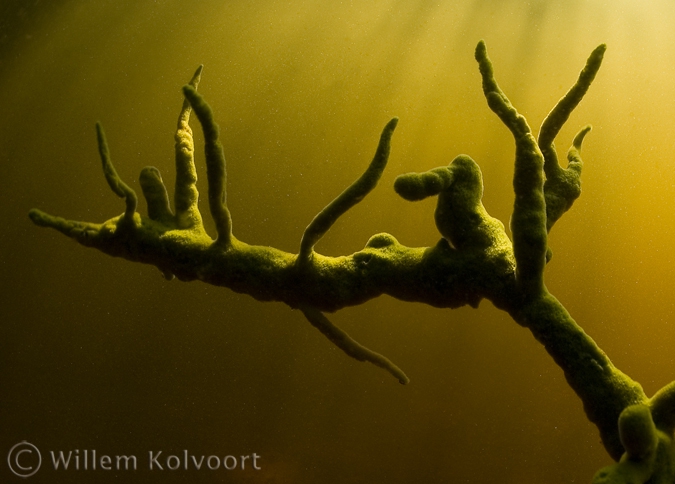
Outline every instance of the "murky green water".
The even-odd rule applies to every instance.
[[[648,395],[674,379],[675,311],[671,290],[675,240],[675,31],[675,6],[666,1],[400,1],[197,2],[169,1],[25,2],[9,0],[0,9],[0,163],[2,167],[0,279],[0,472],[8,482],[20,482],[5,465],[11,446],[25,439],[40,448],[44,463],[31,482],[461,483],[588,482],[595,471],[611,461],[561,372],[531,335],[485,301],[479,309],[441,310],[384,297],[333,315],[331,319],[366,345],[396,361],[413,381],[405,388],[380,369],[348,359],[305,321],[300,312],[199,283],[166,282],[155,268],[110,258],[31,224],[26,215],[32,206],[69,218],[99,222],[123,212],[123,203],[110,192],[99,169],[94,123],[103,123],[118,173],[139,192],[137,175],[146,164],[158,167],[169,187],[173,185],[173,132],[182,101],[180,90],[200,63],[205,65],[200,91],[215,109],[228,162],[228,198],[238,239],[297,253],[303,228],[320,209],[360,174],[372,157],[382,127],[393,116],[400,116],[389,165],[377,190],[335,224],[316,251],[336,256],[360,250],[371,235],[386,230],[407,246],[432,246],[440,238],[433,223],[434,200],[410,204],[391,190],[396,175],[445,165],[460,152],[473,156],[484,172],[486,209],[507,224],[512,204],[513,139],[486,105],[472,51],[480,38],[486,41],[501,86],[534,127],[571,85],[595,45],[608,43],[604,64],[592,88],[557,139],[561,155],[581,125],[595,125],[584,144],[583,195],[551,233],[554,258],[547,268],[547,286],[623,371],[642,383]],[[236,456],[239,468],[231,470],[183,465],[184,450],[191,456]],[[137,471],[113,469],[117,455],[136,455]],[[51,452],[73,455],[69,469],[54,470]],[[195,128],[202,193],[206,193],[201,136]],[[241,468],[241,456],[256,453],[260,470]],[[113,470],[101,469],[101,455],[111,456]],[[152,451],[164,468],[148,468]],[[91,469],[94,449],[99,467]],[[74,470],[77,449],[81,468]]]

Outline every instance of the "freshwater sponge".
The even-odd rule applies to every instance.
[[[603,44],[593,51],[575,84],[547,115],[536,140],[528,123],[499,87],[484,42],[479,43],[474,54],[482,77],[483,92],[489,106],[514,136],[515,154],[513,185],[515,194],[509,238],[502,223],[489,215],[482,204],[483,184],[480,168],[469,156],[459,155],[448,165],[420,173],[408,173],[397,177],[393,189],[406,200],[415,201],[437,195],[435,222],[442,238],[429,247],[405,247],[389,234],[373,235],[362,250],[348,256],[327,257],[315,252],[315,247],[340,217],[375,189],[387,164],[398,118],[391,119],[382,130],[374,157],[361,176],[318,211],[301,236],[298,255],[267,247],[246,244],[235,237],[227,203],[226,162],[213,111],[197,89],[202,73],[201,65],[183,91],[184,98],[175,133],[176,180],[173,211],[159,170],[145,167],[139,179],[148,208],[148,216],[138,214],[136,193],[120,179],[113,165],[103,129],[97,124],[97,136],[104,175],[114,194],[125,199],[125,213],[100,224],[66,220],[34,209],[28,214],[35,224],[56,229],[86,246],[96,248],[108,254],[156,266],[167,279],[198,280],[248,294],[261,301],[280,301],[297,310],[331,342],[355,360],[369,362],[393,375],[403,385],[410,379],[393,361],[366,347],[332,323],[325,314],[386,294],[402,300],[421,302],[443,308],[476,307],[483,298],[509,314],[520,325],[529,329],[563,371],[567,382],[582,401],[587,417],[597,426],[605,449],[618,462],[596,473],[594,484],[673,484],[675,480],[675,381],[648,398],[640,385],[618,369],[544,286],[544,271],[550,256],[548,233],[581,193],[581,143],[591,127],[582,127],[567,154],[568,167],[560,167],[553,140],[586,93],[601,64],[605,49]],[[204,131],[209,210],[217,231],[215,240],[206,233],[199,209],[193,138],[188,120],[193,109]]]

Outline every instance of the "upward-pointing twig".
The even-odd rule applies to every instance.
[[[542,124],[538,138],[538,143],[546,159],[547,166],[552,164],[549,162],[547,150],[552,148],[552,154],[555,155],[553,143],[555,138],[564,124],[568,119],[571,113],[581,101],[588,90],[596,75],[601,65],[606,48],[606,44],[600,44],[590,55],[585,66],[580,73],[578,79],[565,95],[561,98],[553,109],[548,114]]]
[[[538,145],[544,157],[544,169],[546,177],[544,188],[547,216],[547,230],[550,231],[555,222],[570,208],[581,192],[580,174],[583,163],[580,156],[581,142],[592,127],[586,126],[576,136],[568,153],[568,167],[564,170],[559,164],[554,142],[556,136],[573,111],[583,98],[594,79],[601,65],[606,47],[603,43],[595,49],[589,57],[576,82],[550,112],[542,124],[538,138]]]
[[[173,216],[170,209],[169,199],[167,191],[158,169],[152,166],[149,166],[142,169],[139,180],[144,196],[146,200],[150,219],[167,224],[173,222]]]
[[[191,106],[189,100],[184,98],[182,109],[178,118],[177,129],[175,136],[176,179],[175,186],[175,218],[178,228],[188,228],[202,225],[202,219],[198,209],[197,174],[194,161],[194,147],[192,131],[189,125]],[[189,84],[196,90],[200,81],[203,65],[200,64]]]
[[[210,107],[192,85],[185,85],[183,89],[183,93],[196,113],[203,130],[205,141],[205,155],[207,168],[208,190],[209,208],[215,223],[218,235],[217,243],[226,246],[231,246],[232,232],[232,222],[230,213],[227,207],[226,184],[226,164],[222,145],[219,139],[219,128],[215,121]]]
[[[483,90],[489,106],[500,118],[513,134],[516,145],[515,167],[513,182],[515,197],[513,213],[511,219],[511,226],[513,238],[513,248],[517,264],[516,275],[519,284],[526,294],[531,295],[541,294],[544,289],[543,274],[546,261],[547,246],[546,209],[543,191],[544,176],[543,169],[543,157],[532,134],[526,119],[519,114],[499,87],[494,77],[491,61],[488,57],[485,45],[482,40],[477,46],[475,54],[483,80]]]
[[[112,191],[121,198],[125,198],[126,208],[124,216],[126,220],[131,221],[136,210],[137,204],[137,197],[135,192],[121,180],[114,167],[110,158],[109,150],[103,129],[100,123],[96,123],[96,127],[99,151],[102,162],[104,175]]]
[[[366,171],[318,214],[313,219],[305,230],[302,237],[298,260],[302,262],[310,259],[315,245],[327,232],[337,219],[362,200],[371,191],[375,188],[386,166],[389,157],[391,137],[398,122],[398,118],[394,118],[388,122],[383,131],[374,157]]]

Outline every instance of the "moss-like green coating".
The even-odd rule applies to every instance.
[[[213,117],[213,113],[210,107],[192,85],[189,84],[183,87],[184,94],[197,115],[203,129],[205,141],[205,155],[207,170],[209,207],[216,226],[218,237],[215,242],[228,247],[231,243],[232,233],[232,222],[230,213],[227,207],[226,182],[226,166],[223,148],[219,138],[219,127]]]
[[[642,460],[653,454],[656,449],[658,441],[657,432],[648,406],[643,404],[636,404],[625,408],[622,412],[619,418],[619,435],[628,459]]]
[[[170,207],[168,193],[162,179],[158,169],[150,166],[144,168],[141,172],[139,180],[143,193],[147,203],[148,211],[148,215],[151,219],[166,222],[170,221],[173,217]]]
[[[518,324],[527,327],[561,368],[569,384],[582,401],[587,417],[598,427],[605,449],[618,462],[597,472],[594,484],[673,484],[675,480],[675,381],[648,398],[640,385],[618,369],[544,286],[544,269],[550,254],[547,233],[580,194],[581,144],[590,127],[583,128],[575,138],[567,156],[568,168],[560,168],[553,142],[559,130],[586,93],[599,68],[606,47],[596,48],[574,86],[547,116],[536,141],[527,122],[500,89],[484,43],[480,41],[475,51],[488,104],[513,134],[516,150],[513,184],[515,196],[511,225],[513,240],[509,239],[501,222],[491,217],[482,205],[483,183],[479,167],[468,155],[457,156],[448,166],[399,176],[394,186],[397,193],[410,202],[438,195],[435,219],[441,238],[433,247],[404,247],[391,234],[374,234],[362,250],[348,256],[328,257],[314,252],[314,247],[336,220],[375,187],[386,165],[396,118],[389,122],[382,133],[375,157],[363,175],[317,215],[304,232],[299,256],[268,247],[249,245],[232,236],[232,224],[226,201],[225,159],[211,108],[196,90],[201,74],[201,66],[183,91],[186,99],[180,112],[175,140],[176,163],[175,214],[171,213],[166,189],[156,168],[144,168],[140,181],[148,206],[148,218],[136,213],[136,193],[121,181],[112,165],[102,128],[96,125],[104,175],[114,193],[126,199],[126,212],[101,224],[70,221],[33,209],[28,215],[36,225],[54,228],[84,245],[112,255],[157,266],[168,279],[197,280],[248,294],[261,301],[280,301],[303,312],[307,319],[350,357],[382,367],[404,384],[409,378],[390,360],[358,343],[328,320],[324,314],[386,294],[402,300],[422,302],[438,307],[477,306],[484,297],[509,313]],[[219,233],[216,241],[207,236],[198,207],[192,133],[188,124],[192,107],[204,131],[210,211]]]
[[[197,173],[194,162],[194,146],[192,132],[189,123],[191,108],[189,101],[185,99],[178,118],[177,129],[174,137],[175,141],[175,162],[176,170],[175,193],[175,218],[177,227],[185,229],[202,225],[202,219],[198,207]],[[203,66],[199,66],[189,84],[196,90],[202,75]]]
[[[626,407],[621,413],[618,424],[621,441],[626,451],[617,463],[606,467],[597,472],[593,480],[593,484],[613,484],[617,483],[634,484],[672,484],[675,480],[675,454],[672,431],[668,433],[658,428],[653,419],[652,410],[648,405],[637,404]]]
[[[675,380],[657,392],[652,398],[650,402],[651,411],[654,421],[658,428],[669,434],[675,433]]]
[[[504,230],[504,226],[500,221],[489,216],[482,203],[483,189],[482,174],[477,164],[468,155],[459,155],[446,167],[440,167],[420,174],[410,173],[398,176],[393,187],[397,193],[407,200],[415,201],[436,195],[440,196],[435,213],[435,221],[440,234],[458,250],[477,250],[482,251],[495,247],[507,248],[510,244]]]

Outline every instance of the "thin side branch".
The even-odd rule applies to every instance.
[[[194,161],[194,146],[192,130],[189,125],[191,106],[189,100],[184,98],[182,109],[178,117],[177,130],[174,137],[175,141],[175,159],[176,171],[175,194],[175,218],[178,228],[188,228],[202,225],[202,219],[198,207],[197,174]],[[188,85],[197,90],[204,65],[200,65]]]
[[[359,361],[367,361],[387,371],[400,381],[401,384],[407,384],[410,380],[403,371],[386,357],[367,348],[360,344],[350,337],[347,333],[330,322],[322,312],[313,307],[305,306],[300,308],[303,313],[312,325],[318,329],[323,334],[332,342],[349,356]]]
[[[532,132],[525,118],[520,115],[504,93],[499,87],[495,78],[492,64],[488,56],[486,47],[484,42],[480,41],[476,48],[475,57],[479,65],[479,70],[482,77],[482,87],[490,108],[499,116],[502,121],[511,131],[517,140]]]
[[[201,124],[205,140],[205,155],[207,168],[208,190],[209,208],[218,232],[217,243],[227,247],[231,246],[232,236],[232,222],[230,213],[227,207],[226,186],[226,164],[222,145],[219,139],[219,128],[214,119],[212,110],[192,85],[185,85],[183,89],[183,93],[195,112]]]
[[[96,240],[103,224],[99,224],[69,220],[59,217],[50,215],[38,209],[31,209],[29,212],[29,217],[33,223],[39,226],[52,228],[83,245],[89,247],[98,247]]]
[[[570,209],[573,203],[581,195],[581,183],[580,179],[583,166],[583,162],[581,156],[581,149],[582,143],[585,137],[592,129],[590,124],[581,130],[575,137],[572,145],[569,149],[567,155],[568,165],[566,169],[562,169],[557,163],[557,156],[556,154],[555,168],[551,168],[546,172],[547,176],[544,187],[547,215],[547,231],[550,231],[555,222]],[[551,152],[555,154],[555,149]],[[548,159],[544,164],[548,163]]]
[[[125,199],[126,204],[125,217],[128,221],[132,220],[137,207],[137,197],[135,191],[123,182],[117,173],[112,163],[104,131],[100,123],[96,123],[96,127],[99,151],[102,162],[103,171],[107,182],[114,193],[120,197]]]
[[[517,265],[517,280],[527,295],[540,295],[544,292],[543,274],[546,261],[547,248],[546,207],[543,191],[544,178],[543,169],[543,157],[524,117],[520,115],[499,87],[494,77],[493,69],[484,42],[480,41],[474,53],[483,79],[483,90],[489,106],[500,118],[513,134],[516,145],[516,154],[513,184],[515,193],[514,209],[511,219],[511,227],[513,238],[513,247]]]
[[[583,138],[591,130],[590,126],[583,128],[575,138],[573,145],[568,154],[568,169],[563,169],[559,164],[554,142],[556,136],[573,111],[581,101],[592,83],[601,65],[607,45],[602,44],[593,51],[587,61],[576,82],[564,96],[549,113],[542,124],[538,138],[538,145],[544,157],[544,169],[546,177],[545,192],[547,211],[547,231],[551,229],[555,222],[570,208],[581,192],[580,177],[582,164],[579,152]]]
[[[306,262],[311,258],[314,246],[328,231],[337,220],[341,216],[358,203],[364,199],[366,195],[375,188],[386,166],[390,152],[391,138],[398,122],[398,118],[392,118],[384,128],[374,157],[366,171],[354,182],[320,212],[312,220],[303,233],[298,258],[299,262]]]
[[[542,124],[538,138],[538,144],[546,157],[549,148],[555,155],[555,150],[553,144],[555,138],[566,121],[568,120],[571,113],[581,101],[588,90],[600,68],[606,48],[606,44],[600,44],[590,55],[585,66],[580,73],[577,81],[549,113],[546,117]],[[548,159],[547,160],[547,165],[552,165]],[[549,166],[546,166],[548,177],[548,172]]]

